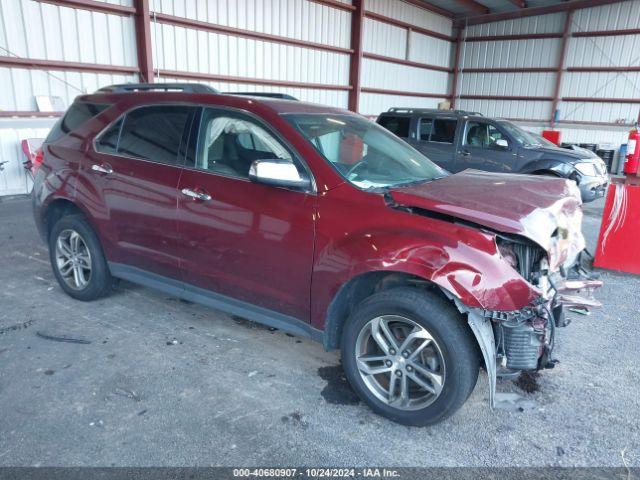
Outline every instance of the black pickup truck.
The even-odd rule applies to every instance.
[[[403,139],[440,166],[454,173],[470,168],[494,172],[515,173],[555,176],[575,180],[580,189],[583,201],[588,202],[603,196],[609,179],[604,162],[598,158],[588,158],[581,153],[544,144],[533,135],[507,120],[487,118],[478,113],[454,110],[392,108],[378,117],[377,123]]]

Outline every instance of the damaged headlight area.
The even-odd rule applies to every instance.
[[[503,236],[499,236],[495,239],[499,251],[502,256],[514,269],[518,271],[523,278],[532,284],[537,285],[542,269],[549,265],[543,263],[546,259],[546,254],[544,250],[534,243],[523,239],[511,238]]]

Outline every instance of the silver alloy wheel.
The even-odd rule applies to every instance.
[[[91,255],[85,241],[77,231],[71,229],[67,229],[60,232],[56,241],[55,251],[56,265],[58,271],[65,282],[69,287],[75,290],[83,290],[89,284],[91,277]]]
[[[432,404],[440,396],[445,380],[445,361],[438,343],[426,329],[414,321],[405,317],[393,315],[383,315],[370,320],[361,330],[356,340],[355,351],[357,366],[362,379],[369,390],[380,400],[388,405],[401,410],[417,410]]]

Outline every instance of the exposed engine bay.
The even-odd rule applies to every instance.
[[[531,305],[516,311],[467,310],[457,302],[461,311],[467,311],[470,325],[480,345],[490,379],[490,399],[492,408],[501,405],[501,396],[495,392],[497,377],[514,377],[525,371],[553,368],[558,361],[553,357],[556,329],[569,325],[568,310],[586,315],[590,309],[602,306],[592,295],[594,290],[603,285],[591,271],[592,257],[584,247],[584,240],[581,233],[581,211],[577,208],[571,216],[568,228],[557,227],[548,243],[549,251],[528,239],[510,235],[496,234],[496,243],[503,258],[528,282],[540,290],[541,296]]]
[[[484,204],[472,205],[462,203],[452,196],[443,201],[449,194],[446,188],[426,193],[413,191],[403,196],[394,194],[394,208],[403,208],[410,212],[473,228],[493,236],[500,260],[508,264],[515,274],[525,281],[528,288],[535,292],[529,304],[516,310],[497,310],[467,306],[451,292],[444,291],[446,295],[454,301],[461,312],[465,314],[479,344],[490,381],[490,399],[492,407],[500,403],[500,395],[496,396],[496,377],[517,377],[521,372],[551,368],[557,363],[553,356],[557,328],[566,327],[570,322],[569,311],[579,314],[601,306],[591,293],[603,284],[591,271],[591,256],[586,250],[582,230],[582,210],[579,190],[573,182],[565,181],[562,188],[548,194],[540,194],[538,204],[524,202],[516,207],[508,217],[489,211],[494,205]],[[483,174],[468,172],[478,180],[483,178]],[[483,188],[492,188],[496,185],[486,183]],[[508,293],[502,290],[506,301]]]

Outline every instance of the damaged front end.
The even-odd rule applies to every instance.
[[[542,294],[531,304],[517,311],[500,311],[466,307],[457,302],[459,310],[468,314],[468,321],[481,348],[490,382],[490,401],[492,408],[500,405],[502,401],[513,404],[513,395],[506,395],[504,400],[496,391],[496,377],[514,378],[523,372],[554,367],[557,362],[553,356],[556,328],[564,327],[571,323],[567,313],[571,311],[584,314],[602,305],[591,294],[603,284],[591,271],[591,256],[584,248],[584,242],[579,231],[569,242],[565,241],[568,235],[574,235],[575,231],[559,232],[555,233],[566,237],[552,239],[550,245],[557,250],[546,251],[541,247],[527,239],[497,234],[496,242],[502,257],[528,282],[539,290]]]
[[[491,386],[491,405],[496,406],[495,384],[497,376],[512,377],[524,372],[554,367],[555,361],[553,355],[556,329],[570,324],[569,312],[585,313],[601,304],[592,297],[592,292],[603,284],[590,272],[590,256],[585,249],[585,242],[582,232],[582,216],[580,192],[575,183],[567,180],[473,171],[465,171],[436,182],[394,190],[389,204],[397,208],[478,231],[493,243],[491,259],[465,257],[447,268],[440,268],[433,279],[467,317],[483,355]]]

